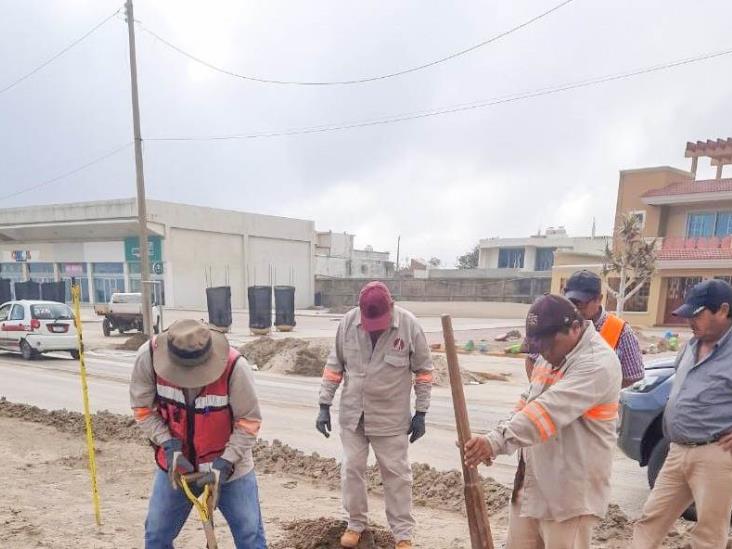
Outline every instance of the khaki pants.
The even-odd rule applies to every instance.
[[[509,516],[509,525],[506,549],[590,549],[591,545],[592,529],[598,521],[597,517],[590,515],[575,517],[564,521],[544,520],[523,517],[519,515],[521,497],[523,497],[523,490],[518,495],[517,502],[511,505]]]
[[[693,501],[696,505],[698,521],[691,531],[691,548],[696,549],[716,549],[725,548],[727,544],[732,508],[732,454],[721,449],[717,444],[689,447],[672,443],[666,460],[647,502],[644,507],[642,516],[635,526],[631,549],[651,549],[659,547],[674,523]]]
[[[366,475],[369,444],[373,448],[382,478],[387,519],[396,541],[410,540],[415,523],[412,514],[412,478],[411,467],[408,460],[408,435],[380,436],[365,436],[362,421],[355,431],[341,429],[341,438],[344,452],[341,471],[343,504],[348,516],[348,528],[357,532],[363,531],[367,525],[368,504]]]

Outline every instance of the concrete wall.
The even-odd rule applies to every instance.
[[[389,287],[396,300],[411,301],[484,301],[531,303],[535,298],[549,290],[551,279],[529,277],[516,280],[482,279],[389,279],[383,280]],[[344,306],[356,306],[361,287],[373,279],[316,280],[316,291],[321,293],[322,305],[327,307]]]
[[[249,237],[248,246],[248,277],[249,285],[290,285],[295,286],[295,303],[297,308],[303,308],[313,304],[313,263],[311,259],[311,243],[290,240],[255,237]]]

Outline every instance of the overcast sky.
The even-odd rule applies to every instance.
[[[686,141],[732,136],[732,55],[675,69],[518,102],[406,122],[326,133],[226,141],[146,142],[144,158],[148,198],[312,219],[318,229],[356,233],[358,245],[395,252],[397,236],[402,235],[402,257],[438,257],[448,264],[483,237],[525,236],[548,226],[565,225],[571,235],[588,235],[595,216],[599,233],[611,231],[619,170],[661,165],[689,168],[683,156]],[[611,2],[576,0],[547,17],[492,44],[435,67],[396,78],[352,86],[308,87],[259,84],[222,75],[187,59],[139,29],[137,36],[143,138],[248,134],[363,120],[453,106],[636,69],[731,47],[732,2],[725,0],[618,0]],[[468,1],[230,1],[136,0],[136,19],[188,52],[230,70],[263,78],[291,80],[340,80],[380,75],[428,62],[487,39],[556,5],[560,0]],[[127,36],[124,21],[116,17],[52,64],[0,96],[0,196],[32,186],[76,168],[132,140]],[[28,0],[4,3],[0,27],[0,90],[35,67],[119,8],[123,0]],[[2,202],[0,207],[130,197],[136,192],[132,147],[75,175]],[[699,176],[714,176],[704,164]]]

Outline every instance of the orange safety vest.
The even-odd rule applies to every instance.
[[[625,321],[612,314],[608,313],[607,318],[600,332],[600,334],[613,349],[617,349],[620,337],[626,323]]]

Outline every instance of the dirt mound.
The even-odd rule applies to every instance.
[[[245,344],[239,348],[239,352],[252,364],[256,365],[261,370],[268,370],[273,372],[315,377],[321,376],[331,347],[323,343],[309,341],[297,338],[290,338],[276,339],[265,336]]]
[[[509,381],[509,376],[503,374],[499,374],[484,372],[473,372],[465,370],[461,366],[461,377],[464,385],[477,384],[482,384],[488,381]],[[449,378],[447,360],[444,355],[437,355],[433,354],[432,358],[434,370],[433,373],[433,384],[440,386],[449,386]]]
[[[128,338],[123,343],[116,345],[117,350],[137,351],[143,344],[147,342],[148,338],[146,334],[140,333],[136,333]]]
[[[0,402],[0,416],[20,419],[31,422],[44,424],[53,427],[62,432],[83,434],[85,430],[85,422],[83,414],[61,410],[48,411],[34,406],[12,403],[1,397]],[[142,442],[145,441],[132,416],[126,416],[105,411],[101,411],[92,415],[92,421],[95,437],[100,440],[124,440]]]
[[[593,534],[593,539],[597,542],[606,542],[612,540],[629,540],[632,535],[633,522],[627,516],[616,504],[611,504],[604,519],[595,527]]]
[[[258,470],[265,474],[280,473],[306,478],[325,485],[334,490],[340,488],[340,464],[333,458],[322,457],[315,453],[308,455],[276,440],[270,445],[260,441],[253,449],[254,459]],[[412,463],[413,481],[414,504],[460,512],[464,510],[463,496],[464,490],[461,473],[455,470],[446,472],[439,471],[426,464]],[[506,506],[510,498],[510,489],[490,478],[483,478],[484,493],[489,512],[494,513]],[[374,465],[367,470],[367,489],[374,494],[383,495],[383,486],[378,467]]]
[[[341,549],[340,538],[348,525],[345,521],[322,517],[314,520],[298,520],[283,524],[282,527],[288,534],[286,541],[281,541],[271,545],[272,549]],[[390,532],[378,526],[372,526],[362,534],[358,549],[378,549],[394,547],[395,541]]]

